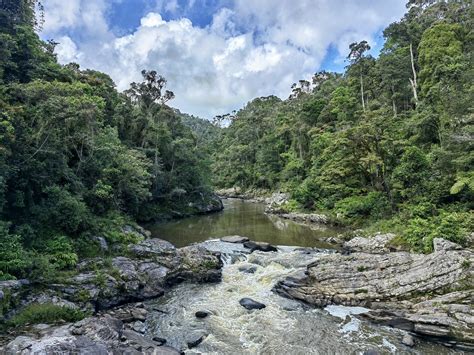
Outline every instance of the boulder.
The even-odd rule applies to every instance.
[[[6,354],[43,354],[47,355],[62,354],[129,354],[181,354],[176,349],[162,346],[165,342],[149,339],[138,333],[132,330],[124,328],[123,322],[108,315],[87,318],[79,322],[69,325],[48,329],[41,337],[37,338],[30,336],[19,336],[6,345],[3,351]]]
[[[240,236],[227,236],[220,239],[222,242],[235,243],[241,243],[248,242],[249,240],[249,238]]]
[[[405,334],[402,339],[401,342],[403,344],[409,347],[414,347],[415,345],[415,341],[414,337],[409,334]]]
[[[278,251],[278,249],[270,244],[268,244],[270,243],[249,241],[244,243],[244,247],[250,249],[251,252],[256,251],[270,252],[274,252]]]
[[[197,336],[191,337],[190,339],[186,341],[188,348],[191,349],[196,347],[200,344],[202,343],[206,336],[204,335],[199,335]]]
[[[390,234],[376,234],[375,236],[366,238],[364,237],[356,237],[347,242],[344,243],[343,246],[347,251],[352,252],[360,252],[376,254],[385,253],[390,252],[389,243],[397,236],[394,234],[388,233]]]
[[[242,266],[241,266],[237,269],[241,272],[251,274],[255,273],[257,269],[257,266],[253,265],[244,265]]]
[[[205,311],[198,311],[195,313],[195,317],[201,319],[208,317],[210,314],[209,312]]]
[[[242,298],[239,302],[240,305],[245,308],[249,310],[253,310],[255,309],[259,310],[267,307],[265,305],[250,298]]]
[[[276,285],[275,291],[281,295],[321,307],[331,304],[337,304],[349,306],[365,306],[373,310],[361,316],[375,322],[412,331],[416,334],[440,339],[449,339],[457,343],[474,343],[474,312],[470,306],[474,297],[473,275],[474,271],[474,251],[467,249],[460,249],[444,242],[438,242],[438,250],[428,255],[397,252],[379,254],[365,252],[354,252],[348,255],[334,254],[321,254],[307,268],[306,273],[288,277]]]

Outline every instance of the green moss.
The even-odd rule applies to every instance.
[[[365,266],[358,266],[357,269],[357,271],[362,272],[367,271],[369,268]]]
[[[32,304],[28,306],[12,318],[7,323],[9,326],[18,327],[30,324],[44,323],[49,324],[59,323],[60,321],[71,322],[75,322],[82,319],[86,316],[85,312],[67,307],[46,303],[48,304]]]
[[[357,294],[363,294],[361,293],[367,294],[368,292],[368,290],[366,289],[357,289],[359,290],[355,290],[354,293]]]
[[[463,268],[467,269],[471,266],[471,262],[468,260],[464,260],[461,265],[462,265]]]

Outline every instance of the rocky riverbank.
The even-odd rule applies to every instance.
[[[427,255],[414,254],[406,252],[391,252],[389,244],[394,235],[379,235],[374,239],[356,238],[344,244],[344,254],[330,254],[322,255],[309,265],[305,273],[291,276],[276,285],[274,290],[281,295],[320,307],[331,305],[364,306],[372,310],[363,316],[373,322],[406,330],[416,336],[428,338],[442,343],[447,346],[470,351],[474,350],[474,313],[472,306],[474,299],[474,252],[469,249],[463,249],[458,245],[442,239],[434,239],[434,253]]]
[[[219,253],[209,251],[201,246],[196,245],[178,249],[168,242],[157,239],[146,239],[140,243],[129,245],[123,256],[118,256],[107,259],[101,258],[83,260],[78,264],[77,268],[68,278],[58,279],[48,284],[26,280],[4,281],[0,283],[0,308],[3,320],[7,321],[32,306],[44,305],[62,307],[91,314],[129,303],[160,297],[175,284],[185,281],[200,282],[220,282],[222,264]],[[107,329],[105,337],[112,342],[103,344],[99,341],[92,349],[98,346],[104,349],[103,345],[110,350],[118,346],[115,341],[120,339],[127,328],[122,325],[112,315],[94,316],[85,322],[85,334],[102,334],[102,329]],[[76,326],[69,325],[64,327],[47,329],[39,335],[48,343],[54,337],[68,338],[59,343],[59,350],[66,344],[83,348],[90,343],[85,337],[77,338]],[[29,344],[37,342],[34,338],[17,340],[25,348],[29,354],[32,348]],[[134,335],[128,334],[138,342],[142,341]],[[97,322],[99,329],[92,327]]]

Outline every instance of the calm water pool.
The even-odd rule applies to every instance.
[[[230,235],[238,235],[245,236],[253,240],[267,242],[277,245],[330,248],[330,244],[324,242],[324,238],[336,235],[342,231],[340,229],[321,226],[309,226],[300,224],[271,215],[264,214],[264,204],[248,202],[236,199],[225,199],[224,204],[224,210],[219,213],[194,217],[146,226],[152,233],[154,237],[167,240],[180,247],[195,243]]]

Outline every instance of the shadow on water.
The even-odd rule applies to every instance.
[[[207,240],[230,235],[241,235],[256,241],[268,242],[275,245],[284,245],[308,247],[331,248],[330,244],[326,243],[323,239],[341,233],[341,229],[322,226],[310,226],[297,223],[264,213],[264,204],[248,202],[236,199],[225,199],[224,204],[224,211],[214,214],[192,217],[163,223],[159,223],[147,226],[154,237],[167,240],[180,247]]]

